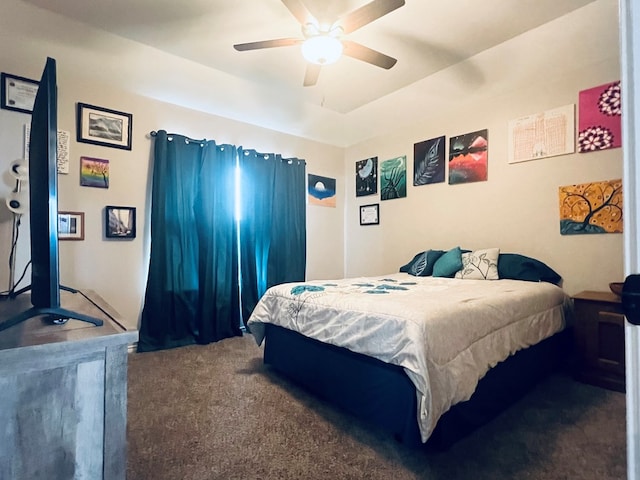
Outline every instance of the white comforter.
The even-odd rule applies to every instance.
[[[569,305],[569,298],[562,289],[549,283],[539,283],[510,280],[478,280],[420,277],[399,273],[380,277],[353,278],[334,281],[314,281],[284,284],[270,288],[262,297],[249,319],[249,327],[259,346],[263,342],[266,323],[276,324],[307,336],[403,367],[416,387],[418,398],[418,420],[423,441],[427,440],[439,419],[452,405],[470,398],[478,382],[490,368],[517,351],[539,342],[565,327],[565,308]]]

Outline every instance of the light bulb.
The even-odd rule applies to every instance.
[[[327,65],[336,62],[342,54],[343,50],[343,45],[338,39],[332,36],[323,35],[319,35],[306,39],[301,46],[303,56],[308,62],[320,65]]]

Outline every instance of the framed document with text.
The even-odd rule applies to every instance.
[[[360,205],[360,225],[375,225],[379,224],[379,204]]]
[[[12,110],[24,113],[32,113],[34,103],[40,82],[2,72],[1,77],[1,102],[0,107],[4,109]]]

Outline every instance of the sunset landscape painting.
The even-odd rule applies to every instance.
[[[312,174],[308,174],[308,198],[309,204],[336,208],[336,179]]]

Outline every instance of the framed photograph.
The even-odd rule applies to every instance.
[[[106,206],[105,211],[105,219],[106,237],[109,238],[131,239],[136,237],[136,207],[114,206]]]
[[[8,74],[3,72],[1,75],[1,82],[2,86],[1,93],[1,108],[26,113],[32,113],[34,103],[40,82],[33,80]]]
[[[82,103],[77,103],[77,141],[79,142],[129,150],[132,148],[131,138],[132,132],[132,114],[129,114]]]
[[[84,240],[84,212],[58,211],[58,240]]]
[[[360,225],[375,225],[379,224],[379,204],[360,205]]]

